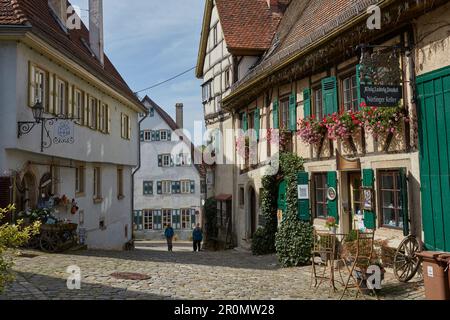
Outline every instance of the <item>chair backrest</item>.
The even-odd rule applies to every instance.
[[[327,232],[323,232],[315,230],[314,231],[314,252],[323,253],[328,253],[333,254],[335,251],[336,238],[335,235]]]
[[[373,231],[363,232],[358,231],[357,234],[357,258],[360,259],[366,259],[369,261],[372,259],[374,250],[374,233]]]

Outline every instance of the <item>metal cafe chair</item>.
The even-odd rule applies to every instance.
[[[342,292],[341,300],[343,299],[345,294],[349,289],[353,288],[357,289],[356,297],[357,299],[360,293],[364,298],[364,294],[362,290],[362,285],[367,279],[367,271],[372,262],[374,250],[374,231],[365,232],[357,231],[356,241],[344,241],[343,245],[346,249],[342,253],[341,258],[348,272],[348,276],[343,293]],[[372,291],[378,299],[376,292],[373,288]]]
[[[311,280],[311,288],[314,284],[316,291],[324,281],[329,280],[331,287],[336,290],[334,283],[334,265],[336,250],[336,239],[335,234],[328,232],[322,231],[318,231],[314,228],[314,237],[312,254],[311,263],[312,261]],[[329,273],[327,276],[327,269]]]

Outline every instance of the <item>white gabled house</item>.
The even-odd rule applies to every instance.
[[[182,131],[183,125],[183,104],[177,104],[176,109],[177,118],[176,122],[159,106],[147,96],[142,101],[148,111],[148,116],[141,124],[140,140],[141,144],[141,165],[134,178],[134,223],[135,237],[139,239],[156,240],[163,239],[164,227],[169,223],[174,227],[177,238],[181,240],[189,240],[194,226],[198,223],[202,224],[202,205],[205,198],[206,188],[202,166],[194,164],[193,156],[196,149]]]
[[[112,249],[122,249],[132,236],[132,216],[131,173],[138,160],[138,117],[145,109],[115,68],[103,51],[102,0],[90,0],[90,20],[97,23],[90,31],[81,23],[81,29],[69,30],[66,25],[68,3],[64,0],[13,0],[0,2],[0,136],[0,207],[14,202],[19,210],[33,209],[48,203],[50,198],[69,199],[69,205],[55,207],[57,218],[77,223],[89,248]],[[42,104],[45,118],[77,118],[72,131],[71,125],[59,129],[67,129],[71,136],[67,141],[55,139],[57,134],[64,136],[65,131],[57,132],[55,127],[62,122],[46,122],[42,142],[41,135],[41,123],[35,125],[29,133],[22,127],[24,135],[18,136],[19,122],[35,121],[31,108],[38,103]],[[70,203],[73,199],[80,210],[73,212]],[[40,149],[43,141],[45,148]]]

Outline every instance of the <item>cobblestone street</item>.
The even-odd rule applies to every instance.
[[[135,251],[126,252],[82,251],[66,254],[50,255],[39,252],[26,251],[24,256],[17,258],[14,269],[17,273],[16,281],[9,286],[0,300],[9,299],[71,299],[128,300],[139,299],[149,300],[170,299],[293,299],[339,299],[341,292],[331,293],[325,283],[317,291],[310,288],[310,267],[282,269],[278,266],[275,256],[256,257],[247,252],[235,250],[224,252],[205,252],[193,253],[189,243],[176,243],[174,253],[167,253],[163,243],[140,243]],[[410,284],[399,284],[388,271],[379,298],[388,300],[413,299],[424,299],[423,283],[415,279]],[[68,290],[66,286],[67,273],[66,268],[72,265],[80,266],[82,274],[81,290]],[[117,272],[130,272],[148,275],[150,279],[141,281],[129,280],[118,280],[110,275]],[[353,290],[347,299],[354,299]]]

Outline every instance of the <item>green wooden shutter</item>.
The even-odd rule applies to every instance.
[[[303,90],[304,104],[304,117],[305,119],[311,117],[312,112],[311,111],[311,90],[308,88]]]
[[[151,133],[151,141],[156,141],[156,132],[152,130]]]
[[[172,181],[171,185],[172,193],[172,194],[176,194],[177,192],[177,185],[176,181]]]
[[[327,202],[327,206],[328,216],[333,217],[335,218],[337,223],[339,223],[338,201],[338,192],[337,177],[337,173],[336,171],[332,171],[327,173],[327,184],[328,188],[334,188],[336,191],[336,199],[332,200],[333,201],[328,200]]]
[[[259,140],[260,136],[260,108],[257,107],[255,112],[254,123],[254,128],[256,132],[256,139]]]
[[[376,229],[376,213],[373,211],[364,210],[364,224],[366,228],[374,230]],[[374,188],[374,170],[372,169],[363,169],[363,187],[368,188]],[[376,204],[372,203],[373,207]],[[374,201],[374,199],[371,200]]]
[[[176,184],[177,186],[177,194],[180,194],[181,192],[181,182],[179,181],[178,180]]]
[[[325,115],[329,115],[338,112],[338,107],[337,86],[337,82],[336,77],[332,77],[326,78],[322,80],[322,85],[323,103],[324,107]]]
[[[162,167],[162,155],[158,155],[158,167]]]
[[[155,141],[160,141],[160,131],[155,131]]]
[[[289,102],[289,130],[293,132],[297,131],[297,106],[296,95],[297,94],[293,93],[290,95]]]
[[[173,221],[173,225],[174,229],[181,229],[181,223],[180,214],[180,210],[178,209],[174,210],[172,210]]]
[[[144,140],[144,131],[141,131],[140,134],[140,141],[143,142]]]
[[[300,220],[308,222],[311,222],[310,203],[309,199],[304,199],[302,200],[298,199],[298,216]],[[297,178],[297,180],[298,186],[303,185],[308,185],[309,187],[309,174],[306,172],[299,172]]]
[[[402,168],[401,170],[400,168],[400,199],[403,216],[403,229],[404,235],[405,237],[409,235],[410,231],[409,224],[409,216],[408,195],[407,170],[406,168]]]
[[[277,206],[279,210],[283,211],[283,213],[286,213],[287,203],[286,205],[286,200],[287,184],[286,180],[284,180],[280,182],[278,189],[278,195]]]
[[[274,99],[276,100],[273,103],[273,128],[275,129],[279,129],[279,103],[278,99]]]
[[[170,141],[172,140],[172,133],[169,129],[167,132],[167,140]]]
[[[190,190],[193,195],[195,192],[195,181],[191,181],[190,184]]]
[[[243,113],[242,116],[242,128],[246,133],[248,129],[248,117],[247,113]]]
[[[148,183],[149,182],[145,181],[143,183],[143,194],[146,195],[148,194]]]
[[[157,194],[162,194],[162,183],[163,182],[159,181],[157,183]]]

